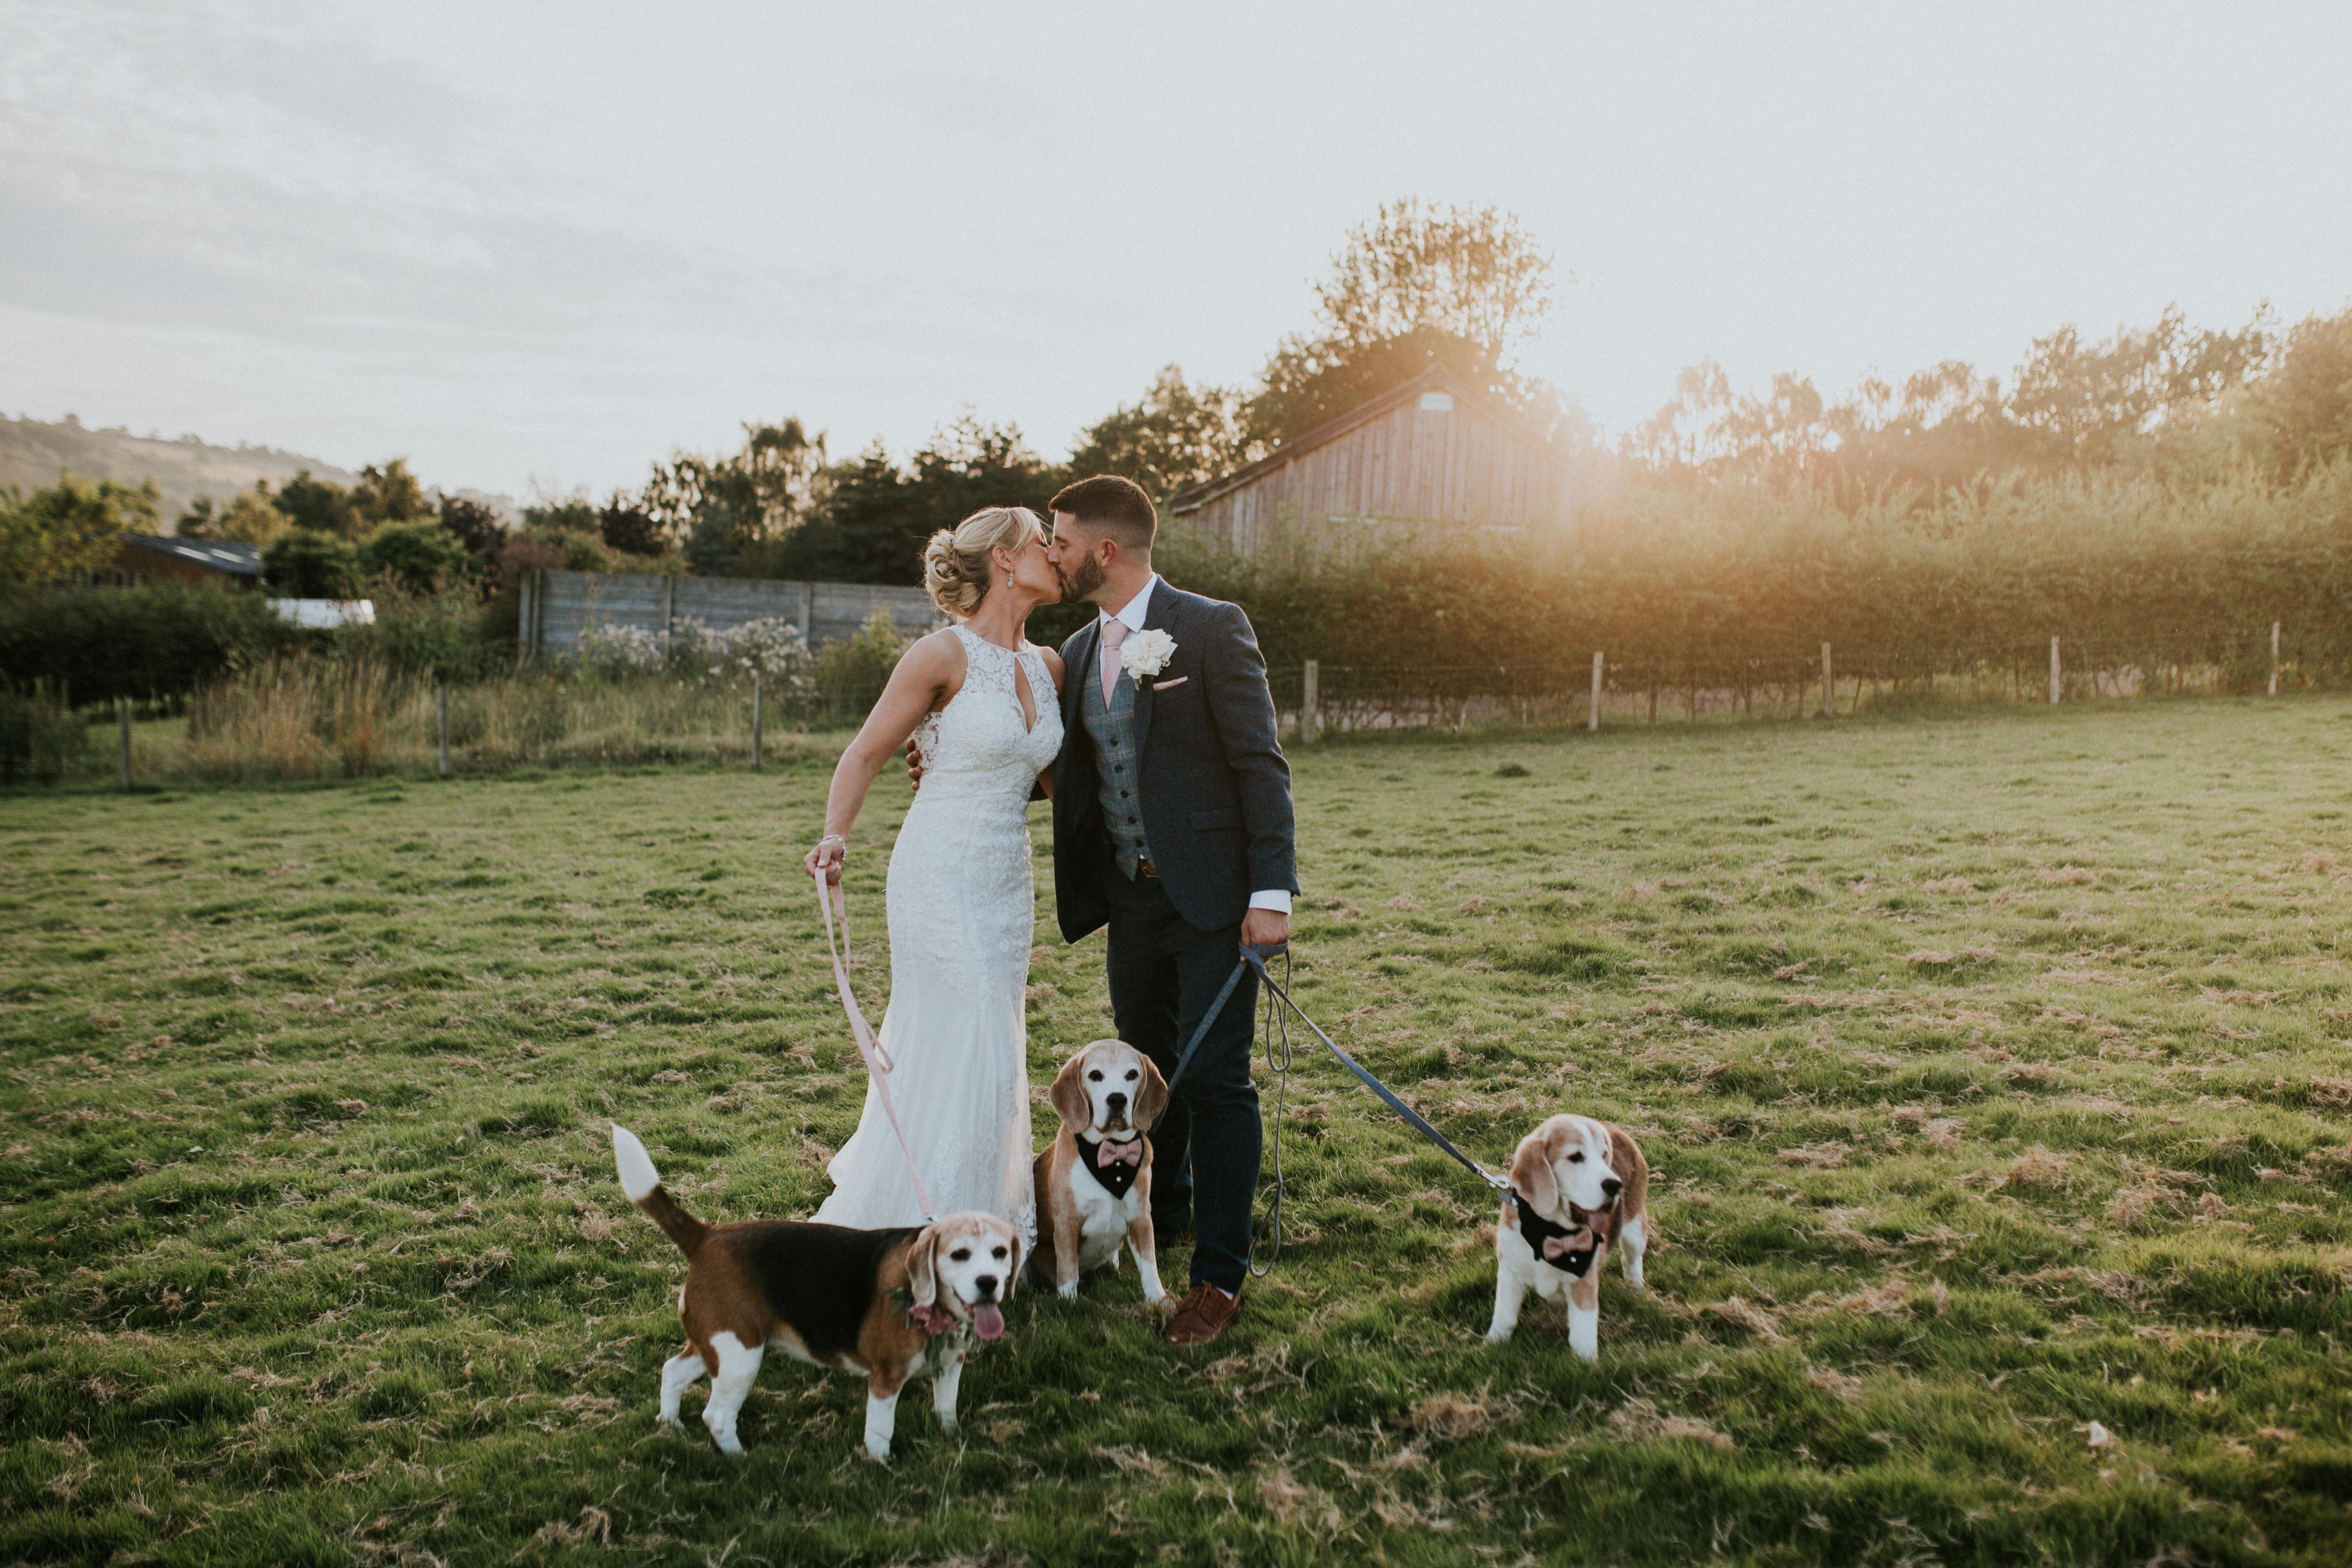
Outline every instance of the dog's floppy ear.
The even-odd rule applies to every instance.
[[[1139,1051],[1136,1055],[1142,1067],[1143,1079],[1133,1106],[1132,1121],[1139,1131],[1149,1131],[1165,1110],[1169,1098],[1169,1089],[1163,1075],[1152,1061]]]
[[[1550,1141],[1544,1130],[1540,1129],[1523,1139],[1516,1151],[1510,1169],[1512,1187],[1540,1215],[1556,1209],[1559,1194],[1551,1165]]]
[[[1090,1127],[1092,1121],[1092,1105],[1082,1077],[1083,1066],[1091,1055],[1091,1046],[1075,1055],[1059,1072],[1049,1092],[1048,1100],[1065,1126],[1075,1133]]]
[[[1018,1226],[1009,1227],[1011,1238],[1011,1255],[1009,1269],[1004,1278],[1002,1294],[1003,1299],[1009,1301],[1022,1275],[1024,1259],[1024,1248],[1022,1236]]]
[[[937,1244],[937,1228],[936,1225],[924,1227],[912,1239],[909,1245],[908,1286],[913,1308],[927,1309],[935,1305],[938,1294],[937,1273],[934,1256]]]

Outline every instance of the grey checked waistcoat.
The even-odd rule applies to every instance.
[[[1139,861],[1151,858],[1142,825],[1133,721],[1135,691],[1132,679],[1121,671],[1108,708],[1102,695],[1099,669],[1100,642],[1091,668],[1083,672],[1082,721],[1094,743],[1098,780],[1098,796],[1119,871],[1131,880],[1137,874]]]

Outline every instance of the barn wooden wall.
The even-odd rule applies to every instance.
[[[1255,554],[1269,543],[1278,521],[1345,522],[1365,521],[1535,528],[1564,521],[1570,500],[1561,470],[1509,430],[1461,400],[1449,411],[1424,411],[1411,400],[1307,452],[1176,521],[1201,530],[1222,547]]]

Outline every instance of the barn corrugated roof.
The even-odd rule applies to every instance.
[[[126,543],[225,574],[255,577],[262,575],[259,546],[248,543],[135,534],[128,535]]]
[[[1444,389],[1519,437],[1535,452],[1565,471],[1566,466],[1517,413],[1504,406],[1440,362],[1433,362],[1424,369],[1384,393],[1290,441],[1260,460],[1174,497],[1166,504],[1170,515],[1183,516],[1285,466],[1301,454],[1326,444],[1385,414],[1426,390]]]

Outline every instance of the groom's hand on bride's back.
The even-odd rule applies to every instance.
[[[910,789],[919,791],[924,769],[922,754],[916,740],[910,737],[907,743],[906,753]]]

